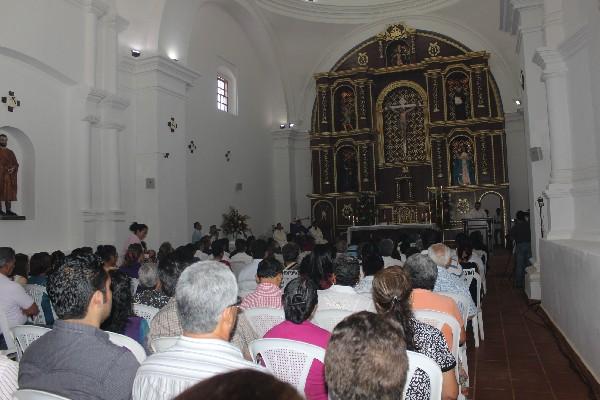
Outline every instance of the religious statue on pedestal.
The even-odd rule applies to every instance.
[[[464,120],[469,118],[468,98],[467,95],[469,80],[466,78],[462,79],[448,80],[449,106],[449,120]]]
[[[0,216],[6,215],[9,216],[14,216],[18,215],[11,210],[11,202],[16,201],[17,199],[17,173],[19,165],[13,151],[7,148],[8,139],[6,135],[0,133]],[[4,202],[5,207],[5,211],[2,211],[1,206],[1,202]]]
[[[342,119],[342,127],[346,132],[354,130],[355,113],[355,109],[354,94],[352,91],[343,91],[341,94],[341,108],[340,108]]]
[[[355,149],[348,147],[346,147],[341,149],[338,156],[339,157],[338,166],[338,192],[353,192],[358,191],[357,160]]]
[[[406,98],[400,97],[399,104],[387,106],[385,109],[387,111],[397,112],[399,116],[399,121],[400,135],[402,146],[402,155],[405,159],[407,156],[407,115],[415,109],[419,104],[407,104]]]
[[[459,186],[466,185],[476,185],[473,158],[471,149],[469,145],[464,142],[455,147],[454,155],[452,165],[452,183]]]

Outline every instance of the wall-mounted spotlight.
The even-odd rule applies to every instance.
[[[137,49],[131,49],[131,53],[132,57],[136,58],[140,57],[141,53],[141,51]]]
[[[294,128],[295,127],[295,123],[290,123],[288,124],[289,128]]]
[[[515,103],[518,107],[521,106],[522,103],[520,99],[515,99]]]
[[[287,124],[281,124],[279,125],[280,129],[285,129],[286,125]]]

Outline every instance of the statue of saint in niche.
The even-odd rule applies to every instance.
[[[457,145],[453,153],[452,172],[452,179],[453,185],[463,186],[464,185],[476,185],[473,158],[471,147],[468,143],[462,142]]]
[[[7,148],[8,139],[6,135],[0,133],[0,216],[14,216],[18,215],[12,211],[10,203],[17,200],[17,173],[19,165],[13,151]],[[4,202],[5,210],[2,211],[1,206],[1,202]]]
[[[354,192],[358,191],[357,162],[355,149],[349,148],[343,148],[338,155],[338,192]]]
[[[342,127],[346,132],[350,131],[354,129],[353,124],[355,117],[355,107],[354,96],[353,92],[349,91],[343,91],[341,94],[341,105],[340,109],[342,118]]]
[[[450,113],[449,118],[455,120],[464,120],[469,117],[468,112],[468,102],[467,95],[466,91],[468,87],[468,81],[466,78],[464,79],[453,80],[448,82],[450,107],[449,108]]]
[[[410,64],[410,58],[407,46],[402,43],[398,43],[393,49],[390,58],[390,66],[401,66],[406,64]]]

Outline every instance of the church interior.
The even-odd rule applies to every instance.
[[[347,236],[349,246],[370,239],[434,231],[452,248],[473,218],[480,219],[490,252],[486,298],[482,302],[489,330],[477,349],[469,335],[467,353],[472,370],[470,399],[579,399],[600,397],[600,347],[595,340],[600,330],[600,212],[600,2],[591,0],[53,0],[0,1],[0,134],[5,136],[19,168],[0,152],[0,244],[24,254],[112,243],[120,251],[134,220],[147,225],[147,248],[158,249],[161,243],[188,244],[194,221],[219,226],[230,208],[245,214],[254,237],[272,237],[277,222],[287,230],[292,222],[320,227],[324,242]],[[510,234],[521,211],[526,214],[531,236],[522,289],[514,290],[508,279],[517,251]],[[518,384],[538,384],[514,378],[524,370],[544,371],[540,390],[522,390]],[[525,341],[535,350],[528,368],[517,369],[524,358],[508,356],[511,348]],[[561,365],[543,357],[545,346],[558,346],[572,361]],[[539,313],[549,328],[543,331],[526,317]],[[581,392],[557,389],[555,381],[572,389],[584,382]],[[491,355],[501,347],[508,353],[499,362]],[[527,326],[527,338],[507,333]],[[553,378],[554,369],[560,378],[571,372],[577,382]],[[498,374],[495,363],[510,363]]]

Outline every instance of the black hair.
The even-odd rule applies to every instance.
[[[157,258],[160,263],[160,260],[164,258],[173,252],[174,250],[170,242],[163,242],[160,246],[157,254]]]
[[[287,284],[282,295],[282,303],[286,319],[296,324],[300,324],[309,318],[318,303],[318,297],[317,293],[318,287],[312,280],[301,277],[294,279]]]
[[[17,253],[15,256],[15,266],[12,272],[11,276],[18,275],[23,277],[26,278],[28,277],[28,269],[29,257],[25,254],[21,253]]]
[[[177,283],[180,275],[187,266],[191,265],[191,263],[178,258],[176,253],[173,253],[158,261],[158,278],[161,283],[161,290],[167,297],[174,297]]]
[[[57,250],[58,251],[54,251],[51,255],[51,272],[56,270],[63,264],[65,260],[65,255],[63,251]]]
[[[254,259],[263,259],[267,250],[267,242],[261,239],[260,239],[253,241],[251,245],[251,252]]]
[[[8,247],[0,247],[0,267],[2,267],[6,264],[14,260],[15,260],[15,252],[12,248]]]
[[[140,258],[143,252],[143,249],[140,243],[134,243],[129,245],[126,253],[124,257],[124,261],[123,265],[125,266],[134,265],[139,262],[139,258]]]
[[[284,262],[287,262],[296,261],[299,255],[299,247],[297,244],[292,242],[289,242],[283,246],[282,250],[282,254]]]
[[[59,267],[49,275],[47,285],[47,292],[56,313],[60,319],[81,319],[86,316],[88,307],[92,297],[96,291],[100,291],[105,294],[106,283],[108,275],[103,268],[103,264],[101,259],[95,255],[84,255],[86,254],[73,257],[67,257]]]
[[[358,259],[348,256],[343,255],[336,258],[333,263],[333,269],[335,274],[336,280],[336,285],[349,286],[353,287],[358,283],[360,276],[360,267]]]
[[[97,246],[96,255],[97,255],[101,258],[103,262],[107,262],[111,260],[111,258],[116,257],[117,257],[117,251],[115,246],[111,245],[99,245]]]
[[[39,252],[34,254],[33,254],[30,260],[30,276],[36,276],[46,274],[50,271],[51,265],[51,257],[49,253],[45,252]]]
[[[269,257],[264,259],[258,264],[257,271],[257,278],[273,278],[282,273],[283,267],[279,261],[273,257]]]
[[[143,230],[147,230],[148,228],[146,224],[140,224],[136,222],[134,222],[129,226],[129,230],[133,233],[136,233]]]
[[[110,271],[111,280],[112,304],[111,312],[109,316],[101,325],[102,330],[123,334],[129,317],[133,314],[132,306],[133,304],[133,300],[131,290],[131,278],[125,273],[118,270]]]
[[[328,279],[333,271],[332,257],[326,246],[315,246],[312,252],[302,260],[299,270],[300,274],[309,277],[318,287],[321,281]]]

